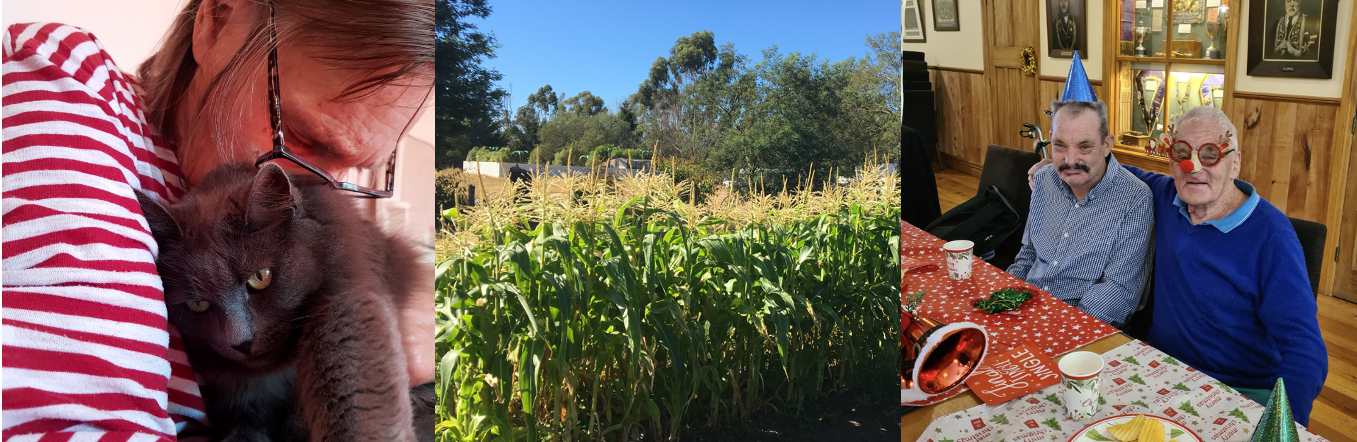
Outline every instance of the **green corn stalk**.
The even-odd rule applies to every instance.
[[[866,379],[891,380],[898,368],[899,198],[894,175],[861,175],[854,186],[788,195],[731,196],[722,201],[697,205],[678,199],[690,186],[657,174],[608,180],[582,175],[556,180],[556,193],[547,180],[534,180],[527,203],[515,203],[516,186],[469,212],[448,211],[444,216],[453,230],[440,237],[437,273],[437,437],[439,441],[591,440],[680,439],[686,430],[745,418],[769,406],[797,406],[808,398],[850,388],[870,387]]]

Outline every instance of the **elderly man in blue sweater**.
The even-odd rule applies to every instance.
[[[1317,306],[1311,291],[1301,247],[1287,216],[1258,195],[1253,185],[1238,179],[1242,152],[1235,137],[1236,129],[1223,112],[1210,106],[1199,106],[1183,114],[1171,128],[1171,177],[1127,166],[1123,166],[1148,185],[1154,196],[1155,220],[1154,307],[1148,343],[1264,404],[1278,376],[1285,379],[1294,419],[1307,426],[1312,405],[1321,390],[1327,374],[1327,353],[1317,321]]]

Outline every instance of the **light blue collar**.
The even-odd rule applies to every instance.
[[[1218,220],[1204,222],[1200,225],[1210,225],[1215,227],[1223,233],[1228,233],[1246,221],[1257,206],[1261,199],[1251,184],[1239,179],[1235,179],[1234,183],[1238,189],[1245,193],[1248,197],[1244,203],[1227,216]],[[1179,196],[1175,194],[1173,204],[1179,207],[1180,214],[1191,222],[1191,217],[1187,208],[1187,204],[1181,200]]]

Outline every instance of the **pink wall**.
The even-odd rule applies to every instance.
[[[128,0],[110,1],[88,0],[3,0],[3,23],[7,28],[10,24],[29,22],[56,22],[80,27],[92,33],[102,41],[107,51],[122,70],[132,72],[155,48],[184,2],[180,0]]]

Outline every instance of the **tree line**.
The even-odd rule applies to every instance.
[[[633,94],[610,107],[588,90],[572,94],[544,85],[528,96],[527,103],[511,111],[503,103],[506,93],[492,84],[503,77],[478,65],[493,54],[494,38],[475,31],[474,26],[455,24],[440,28],[438,77],[439,94],[436,112],[440,120],[436,165],[440,169],[459,166],[465,160],[584,165],[597,164],[613,158],[654,159],[668,167],[681,167],[708,180],[731,180],[739,184],[760,180],[768,190],[781,190],[784,179],[789,185],[830,179],[833,168],[848,171],[867,162],[883,163],[897,161],[900,147],[899,32],[866,36],[866,54],[835,61],[795,52],[785,54],[774,47],[763,50],[757,62],[728,43],[718,46],[713,32],[703,30],[677,39],[667,55],[657,57]],[[455,23],[469,16],[487,17],[489,9],[482,0],[455,0],[440,3],[439,16],[448,2],[449,19]],[[444,71],[443,44],[460,47],[449,51],[448,62],[457,67]]]

